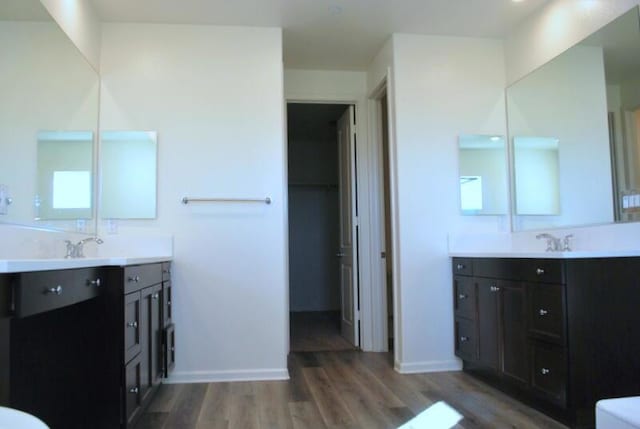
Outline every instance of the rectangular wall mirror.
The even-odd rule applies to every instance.
[[[0,222],[63,230],[94,232],[96,224],[94,210],[94,137],[97,133],[98,115],[99,76],[76,47],[50,16],[39,0],[3,0],[0,4],[0,92],[2,99],[0,106],[0,187]],[[72,195],[71,186],[77,186],[74,190],[78,194]]]
[[[100,215],[101,219],[152,219],[156,217],[157,166],[157,132],[137,131],[105,131],[101,133],[100,154],[101,188]]]
[[[521,230],[576,226],[640,220],[640,174],[638,129],[640,105],[640,24],[638,6],[625,14],[511,86],[507,90],[508,128],[513,152],[514,218],[514,229]],[[533,152],[533,139],[538,139],[537,145],[547,146],[549,150]],[[524,162],[525,158],[537,159],[536,163]]]
[[[460,135],[458,144],[460,207],[463,215],[506,215],[508,211],[508,186],[507,163],[505,148],[505,140],[503,136],[487,135]]]

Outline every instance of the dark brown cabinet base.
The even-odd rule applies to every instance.
[[[640,257],[572,259],[453,258],[455,333],[456,355],[463,360],[464,370],[509,393],[572,427],[591,428],[595,426],[595,404],[599,399],[640,395],[640,337],[636,332],[640,322]]]
[[[166,304],[163,300],[165,283],[169,283],[169,264],[161,263],[129,267],[107,267],[45,272],[0,275],[0,405],[16,408],[37,416],[53,429],[85,428],[110,429],[133,427],[162,380],[173,367],[165,367],[165,350],[168,346],[164,341],[167,331],[171,331],[170,340],[175,341],[173,326],[166,330]]]

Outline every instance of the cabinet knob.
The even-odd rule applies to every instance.
[[[45,290],[45,294],[50,294],[61,295],[63,289],[61,285],[57,285],[56,287],[49,288]]]
[[[167,305],[170,306],[172,305],[172,302],[171,301],[167,301]]]
[[[140,276],[136,276],[138,275],[134,276],[129,276],[128,279],[129,282],[136,282],[136,283],[140,281]]]
[[[130,389],[129,388],[129,393],[136,394],[139,392],[139,388],[138,387],[134,387]]]
[[[152,299],[156,300],[159,299],[159,294],[157,293],[155,293],[152,295]]]
[[[550,372],[551,371],[547,368],[542,368],[541,370],[541,374],[544,375],[548,375]]]
[[[548,314],[548,311],[544,309],[539,309],[539,314],[540,316],[544,316]]]
[[[99,287],[101,286],[101,280],[102,279],[98,278],[94,280],[87,280],[87,282],[88,286],[92,286]]]
[[[460,339],[461,342],[466,342],[470,339],[469,338],[465,336],[461,336]]]
[[[461,270],[465,268],[465,265],[464,264],[460,264],[460,263],[456,265],[456,269],[459,270]]]
[[[132,328],[137,328],[138,326],[138,322],[136,321],[132,321],[134,322],[129,322],[127,323],[127,327]]]
[[[490,289],[491,292],[496,292],[500,291],[500,288],[496,286],[491,286]]]
[[[536,274],[538,275],[542,275],[545,274],[545,270],[541,268],[537,268],[536,270]]]
[[[175,352],[175,347],[171,347],[171,352]]]
[[[170,270],[169,269],[165,269],[161,272],[163,272],[163,274],[170,274]]]
[[[461,300],[466,299],[468,296],[465,294],[459,294],[458,297]]]

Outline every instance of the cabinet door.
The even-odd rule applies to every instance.
[[[566,407],[567,381],[567,363],[564,348],[558,346],[536,341],[531,342],[531,354],[532,364],[531,369],[532,389],[540,396],[555,403],[560,406]]]
[[[162,288],[160,284],[152,288],[150,314],[150,360],[151,382],[152,385],[156,385],[160,383],[163,376],[163,362],[162,339],[162,323],[161,298]]]
[[[476,362],[477,358],[477,337],[476,326],[474,322],[469,320],[456,318],[455,323],[455,354],[463,360]]]
[[[137,419],[140,413],[142,404],[141,383],[141,356],[139,355],[128,363],[125,368],[125,396],[124,400],[126,421],[128,428]]]
[[[531,334],[542,339],[548,340],[560,344],[564,344],[565,332],[565,313],[564,286],[559,284],[529,284],[529,308],[530,328]]]
[[[520,283],[503,281],[500,285],[501,334],[502,344],[502,371],[505,377],[512,379],[521,384],[528,385],[529,373],[529,362],[527,350],[526,303],[526,288]]]
[[[141,297],[139,292],[125,295],[124,300],[124,329],[125,333],[124,335],[125,363],[129,361],[141,352],[141,348],[140,340],[141,341]]]
[[[162,289],[163,311],[163,327],[169,326],[172,322],[172,286],[171,281],[166,281],[162,283]]]
[[[493,369],[498,370],[499,349],[498,326],[498,293],[500,289],[497,280],[491,279],[476,279],[477,283],[478,307],[478,319],[477,317],[478,331],[479,362],[484,365]]]

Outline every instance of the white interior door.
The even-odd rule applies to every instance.
[[[354,212],[355,204],[355,140],[354,107],[350,105],[338,122],[339,177],[340,219],[340,233],[339,242],[340,248],[337,255],[340,259],[341,307],[341,335],[355,346],[359,346],[358,311],[358,294],[356,256],[357,249],[356,242],[356,225]]]

